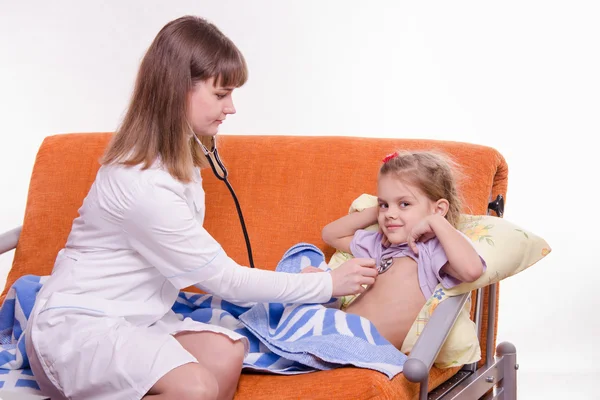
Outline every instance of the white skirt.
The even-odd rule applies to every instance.
[[[235,341],[242,340],[248,353],[249,344],[246,338],[228,329],[195,321],[189,318],[181,320],[171,311],[150,327],[136,326],[119,317],[100,317],[96,314],[74,313],[72,309],[63,311],[59,309],[37,315],[34,323],[29,323],[26,332],[26,348],[31,368],[43,394],[55,399],[120,400],[140,400],[160,378],[175,368],[188,363],[197,362],[196,358],[182,347],[173,335],[185,331],[205,331],[223,334]]]

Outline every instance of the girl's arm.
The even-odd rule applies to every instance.
[[[365,228],[377,222],[378,210],[378,206],[374,206],[359,212],[355,212],[347,215],[332,222],[325,226],[322,231],[322,237],[325,242],[336,249],[346,252],[350,252],[350,244],[354,234],[357,230]]]
[[[408,241],[410,246],[416,254],[418,251],[415,242],[419,240],[425,241],[435,236],[439,241],[445,251],[448,262],[442,269],[445,273],[464,282],[472,282],[478,279],[483,273],[483,264],[479,255],[470,242],[443,217],[439,214],[435,214],[427,217],[413,229]]]

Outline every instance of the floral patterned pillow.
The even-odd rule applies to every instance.
[[[492,216],[480,216],[463,214],[457,228],[471,239],[477,251],[486,262],[487,268],[483,275],[476,281],[469,283],[463,283],[445,292],[450,296],[456,295],[474,290],[494,283],[523,271],[536,263],[551,252],[551,248],[543,238],[504,219]]]

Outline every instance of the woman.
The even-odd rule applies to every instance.
[[[96,178],[74,222],[65,248],[59,252],[52,274],[39,293],[27,327],[27,352],[33,372],[43,392],[53,399],[230,399],[234,395],[247,345],[245,338],[232,331],[187,319],[180,321],[171,309],[180,289],[193,285],[233,302],[327,302],[331,297],[362,292],[362,284],[373,284],[376,273],[373,260],[355,259],[330,274],[288,274],[241,267],[226,255],[220,246],[202,227],[204,216],[204,194],[199,169],[208,164],[196,139],[208,145],[227,116],[235,113],[231,92],[246,82],[247,70],[244,58],[234,44],[213,25],[200,18],[184,17],[168,23],[158,34],[142,60],[130,106],[122,124],[106,151]]]

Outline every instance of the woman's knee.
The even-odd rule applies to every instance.
[[[217,382],[219,390],[219,399],[231,399],[235,393],[242,368],[245,351],[245,342],[232,340],[228,337],[221,334],[210,332],[203,332],[199,333],[191,332],[185,332],[175,336],[185,349],[195,356],[198,361],[206,370],[211,371]]]
[[[221,360],[227,367],[228,369],[232,369],[234,372],[237,371],[238,375],[241,370],[245,354],[245,344],[241,341],[233,341],[230,346],[227,346],[224,350],[224,356]]]
[[[206,399],[215,400],[219,399],[219,386],[216,379],[211,375],[209,380],[208,377],[204,376],[202,378],[179,386],[173,398],[177,400],[191,400]]]
[[[206,399],[215,400],[219,398],[219,383],[213,374],[201,365],[194,363],[189,363],[176,368],[172,370],[161,378],[152,388],[147,395],[153,395],[158,394],[170,398],[178,400]]]
[[[217,371],[222,372],[231,370],[239,375],[245,354],[245,344],[240,340],[233,340],[226,336],[221,334],[210,332],[203,332],[199,333],[193,332],[186,332],[174,336],[186,350],[196,357],[199,363],[211,371]]]
[[[227,347],[225,356],[220,359],[220,363],[216,367],[215,373],[219,386],[219,400],[232,399],[237,389],[238,383],[242,369],[245,352],[244,344],[240,341],[232,342],[232,345]]]

